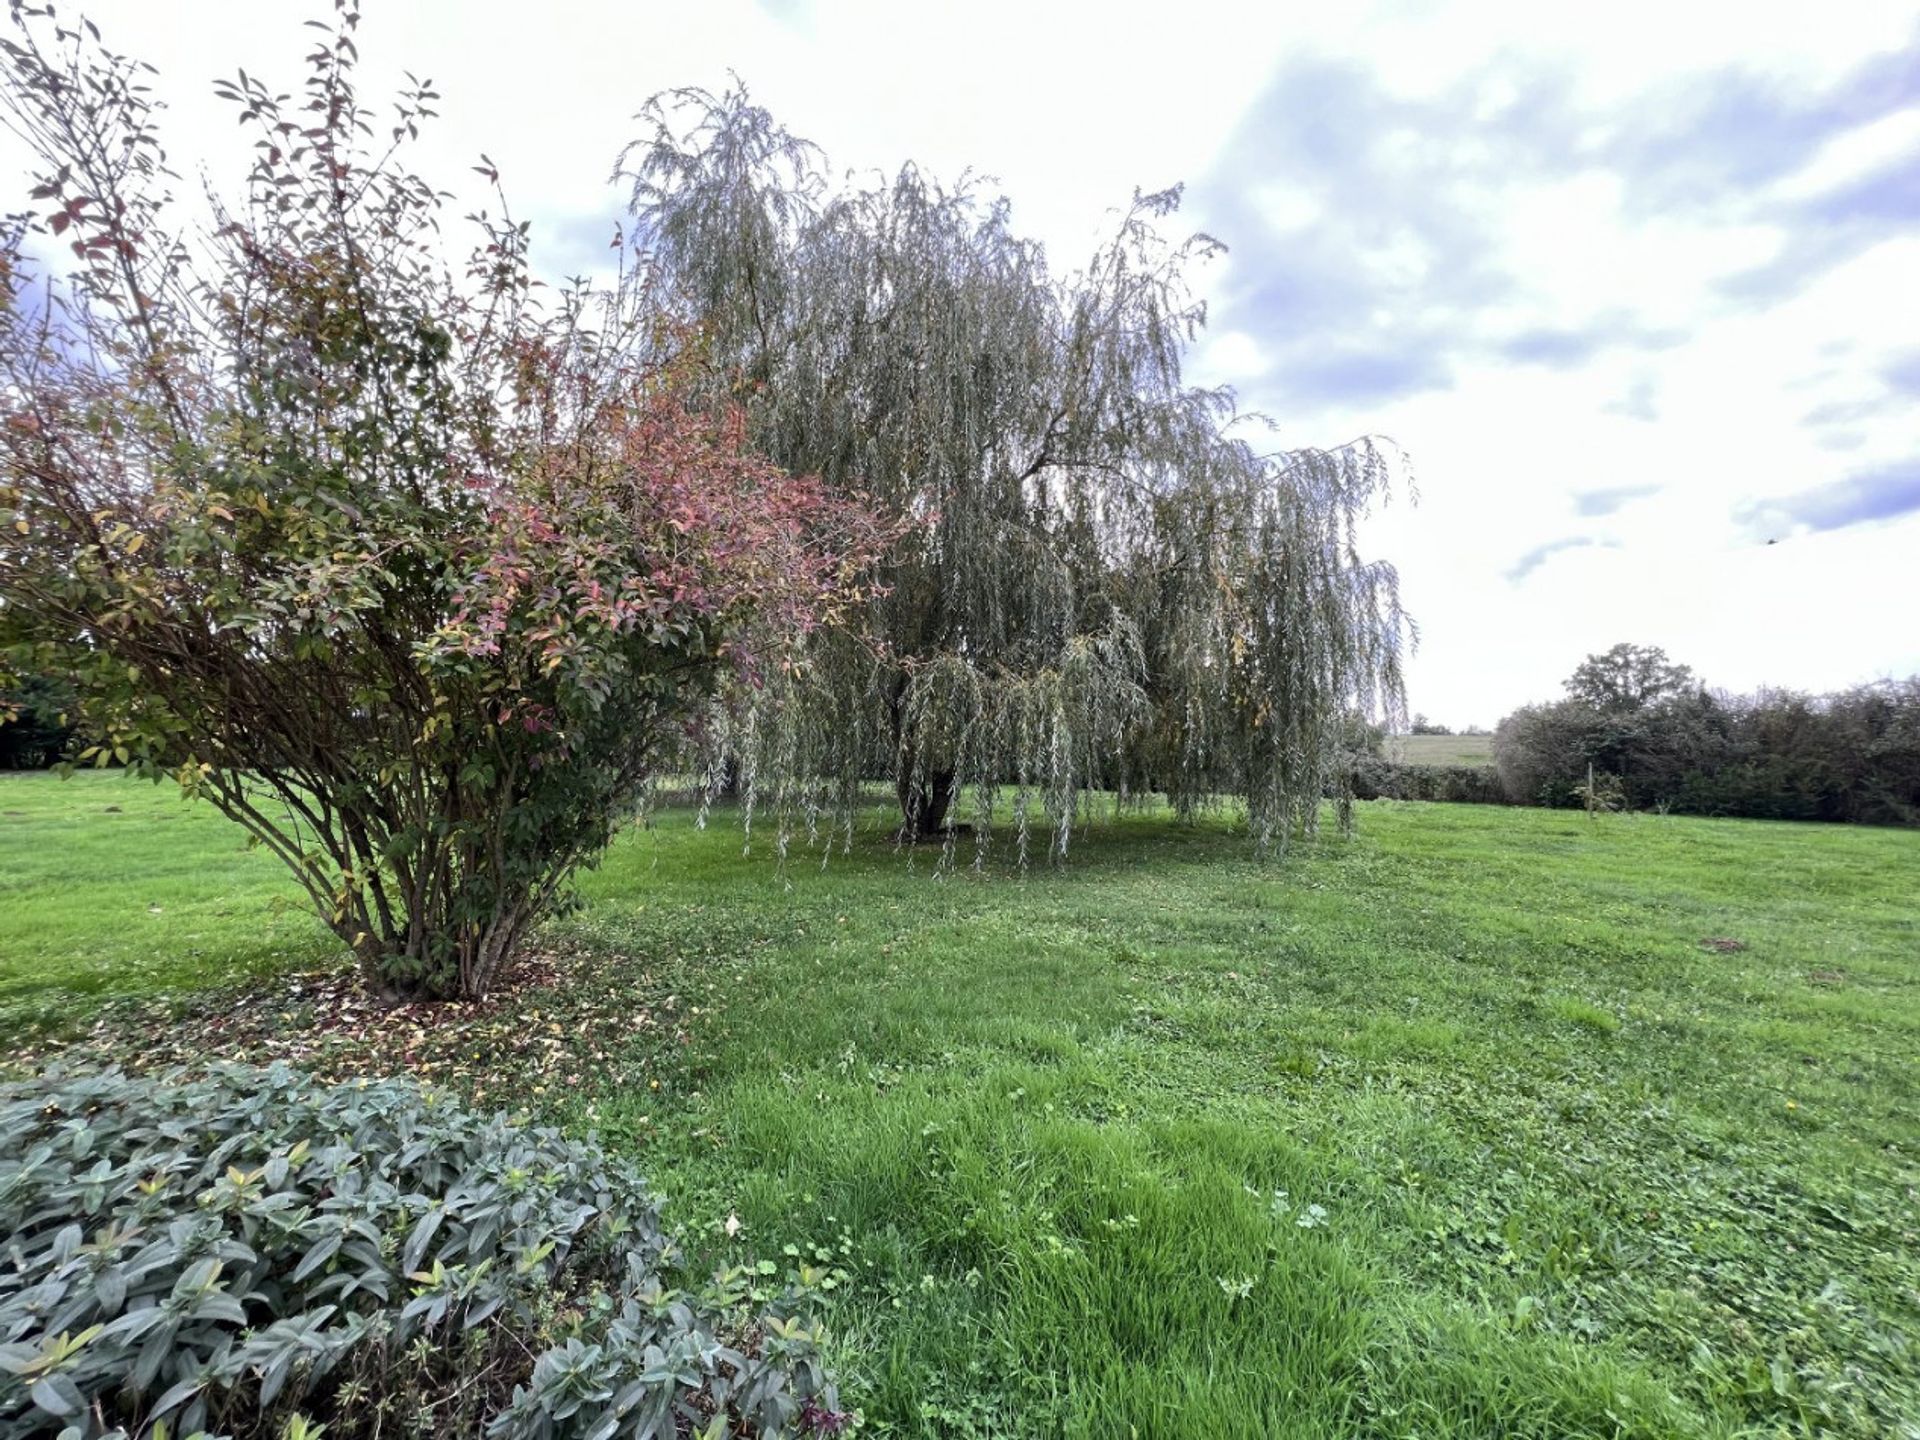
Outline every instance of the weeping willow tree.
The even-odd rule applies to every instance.
[[[720,742],[738,767],[745,800],[819,826],[850,821],[861,781],[884,775],[898,788],[904,840],[953,835],[965,818],[984,848],[1000,805],[1024,860],[1033,828],[1063,854],[1091,790],[1166,795],[1181,814],[1238,795],[1262,847],[1311,828],[1328,793],[1347,815],[1342,740],[1355,713],[1399,712],[1404,623],[1393,568],[1358,554],[1356,524],[1388,492],[1393,466],[1375,443],[1264,454],[1242,436],[1231,393],[1187,384],[1181,360],[1205,321],[1187,271],[1219,247],[1204,235],[1176,244],[1162,234],[1180,192],[1139,195],[1083,271],[1056,277],[1039,244],[1014,232],[1008,205],[971,176],[945,186],[911,165],[889,181],[828,185],[821,156],[738,90],[657,95],[617,170],[664,292],[703,336],[712,384],[746,407],[754,442],[778,465],[864,496],[913,521],[862,624],[819,634],[801,662],[751,695]]]

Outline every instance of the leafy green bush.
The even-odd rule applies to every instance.
[[[329,1436],[482,1433],[500,1439],[828,1432],[842,1423],[797,1292],[755,1315],[735,1285],[726,1304],[669,1287],[678,1257],[639,1179],[593,1144],[479,1115],[406,1079],[326,1086],[285,1068],[220,1067],[202,1078],[48,1077],[0,1088],[0,1222],[9,1237],[0,1267],[0,1433],[93,1437],[215,1431],[234,1436],[275,1435],[319,1420]]]
[[[1584,780],[1587,763],[1606,763],[1594,754],[1602,722],[1600,715],[1582,702],[1570,700],[1521,707],[1499,721],[1493,744],[1494,770],[1511,802],[1559,809],[1579,805],[1573,787]]]

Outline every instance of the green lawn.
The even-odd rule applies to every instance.
[[[247,849],[245,833],[204,807],[184,804],[173,786],[156,787],[115,773],[88,773],[64,783],[51,776],[0,773],[0,1028],[70,1020],[104,997],[153,994],[318,962],[337,948],[308,909],[285,867],[264,850]]]
[[[1386,744],[1386,755],[1407,764],[1483,766],[1492,764],[1492,735],[1404,735],[1390,737]]]
[[[871,833],[828,865],[745,856],[730,816],[699,832],[682,812],[622,841],[548,945],[585,958],[587,982],[525,996],[514,1056],[556,1031],[543,1084],[493,1084],[639,1153],[695,1251],[826,1259],[843,1271],[830,1318],[847,1396],[875,1435],[1395,1436],[1914,1435],[1920,1423],[1920,833],[1379,803],[1359,807],[1359,831],[1263,864],[1229,828],[1134,817],[1083,836],[1065,870],[941,877]],[[215,816],[128,781],[0,779],[0,1013],[19,1040],[50,1014],[77,1021],[108,996],[153,996],[313,965],[329,948],[266,861]],[[109,1023],[172,1026],[188,1052],[235,1004],[227,994]],[[461,1051],[484,1086],[491,1058]]]

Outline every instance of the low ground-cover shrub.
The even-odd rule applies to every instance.
[[[497,1440],[807,1433],[840,1423],[800,1292],[753,1312],[736,1284],[696,1294],[672,1288],[679,1258],[641,1181],[593,1143],[478,1115],[405,1079],[326,1086],[289,1069],[219,1068],[202,1077],[53,1076],[0,1088],[0,1432],[90,1439],[120,1435],[278,1435],[296,1414],[326,1425],[328,1436],[485,1434]]]

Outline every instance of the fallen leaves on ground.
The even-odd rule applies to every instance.
[[[713,1025],[712,1006],[686,1005],[658,976],[629,962],[563,946],[529,954],[509,979],[480,1001],[394,1002],[373,993],[350,966],[309,971],[235,990],[111,1006],[81,1036],[14,1057],[23,1068],[116,1066],[142,1073],[220,1061],[296,1064],[330,1080],[405,1072],[461,1091],[477,1101],[526,1104],[563,1089],[658,1088],[686,1080],[710,1045],[696,1044],[695,1028]]]

